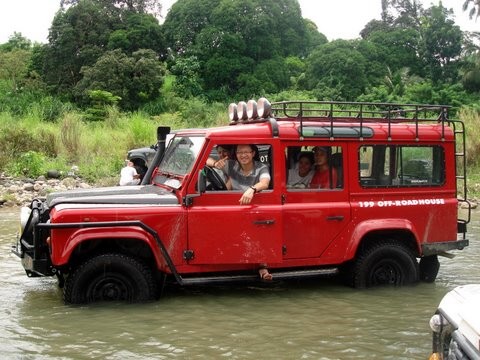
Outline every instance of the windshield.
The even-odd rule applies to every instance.
[[[181,182],[184,176],[190,172],[196,159],[202,148],[204,141],[204,137],[200,136],[175,136],[171,141],[166,149],[165,154],[158,168],[158,173],[154,180],[154,183],[167,185],[177,189],[181,186]]]

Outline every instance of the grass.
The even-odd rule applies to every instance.
[[[221,123],[221,118],[226,123],[226,106],[217,104],[209,105],[197,101],[189,102],[177,99],[171,99],[175,104],[176,111],[155,116],[150,116],[143,112],[123,113],[114,108],[109,108],[107,118],[103,121],[85,121],[82,113],[74,111],[63,112],[61,116],[54,121],[44,121],[42,113],[38,111],[32,111],[19,118],[5,112],[0,113],[0,171],[12,176],[34,178],[54,169],[66,175],[72,166],[79,166],[78,174],[88,182],[101,185],[115,185],[128,150],[139,147],[148,146],[156,143],[156,130],[159,125],[170,126],[173,130],[182,128],[214,126]]]

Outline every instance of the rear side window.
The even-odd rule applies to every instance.
[[[443,184],[445,177],[444,152],[442,146],[410,146],[388,145],[374,145],[372,146],[361,146],[359,149],[359,168],[358,168],[360,183],[362,187],[406,187],[439,186]]]

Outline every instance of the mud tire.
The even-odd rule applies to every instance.
[[[136,302],[143,302],[155,299],[157,292],[157,285],[150,269],[137,259],[121,254],[102,254],[88,260],[80,265],[67,277],[64,289],[64,301],[68,304],[81,304],[105,301]]]
[[[357,258],[354,262],[352,268],[352,285],[356,288],[367,288],[379,286],[400,286],[412,284],[418,282],[419,278],[419,266],[413,251],[393,240],[388,240],[377,243],[366,248]]]

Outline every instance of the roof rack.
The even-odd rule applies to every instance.
[[[418,127],[419,123],[427,122],[442,123],[442,139],[444,139],[445,125],[449,127],[448,109],[452,107],[445,105],[409,104],[393,103],[352,102],[326,101],[285,101],[272,103],[272,113],[277,116],[281,114],[290,120],[295,119],[300,120],[300,133],[303,133],[303,120],[329,122],[333,134],[334,123],[341,122],[358,122],[360,125],[359,130],[362,135],[364,123],[384,123],[388,124],[388,139],[391,139],[391,125],[395,123],[411,123],[415,125],[416,129],[416,139],[419,140],[419,134]],[[277,120],[282,120],[282,118],[277,117]]]
[[[377,122],[388,121],[393,119],[406,121],[410,120],[414,122],[420,120],[440,121],[448,119],[448,110],[452,106],[442,105],[410,104],[395,103],[351,102],[327,101],[285,101],[272,103],[272,111],[277,114],[283,113],[284,116],[291,118],[296,117],[300,118],[305,117],[326,117],[336,119],[363,119]]]

